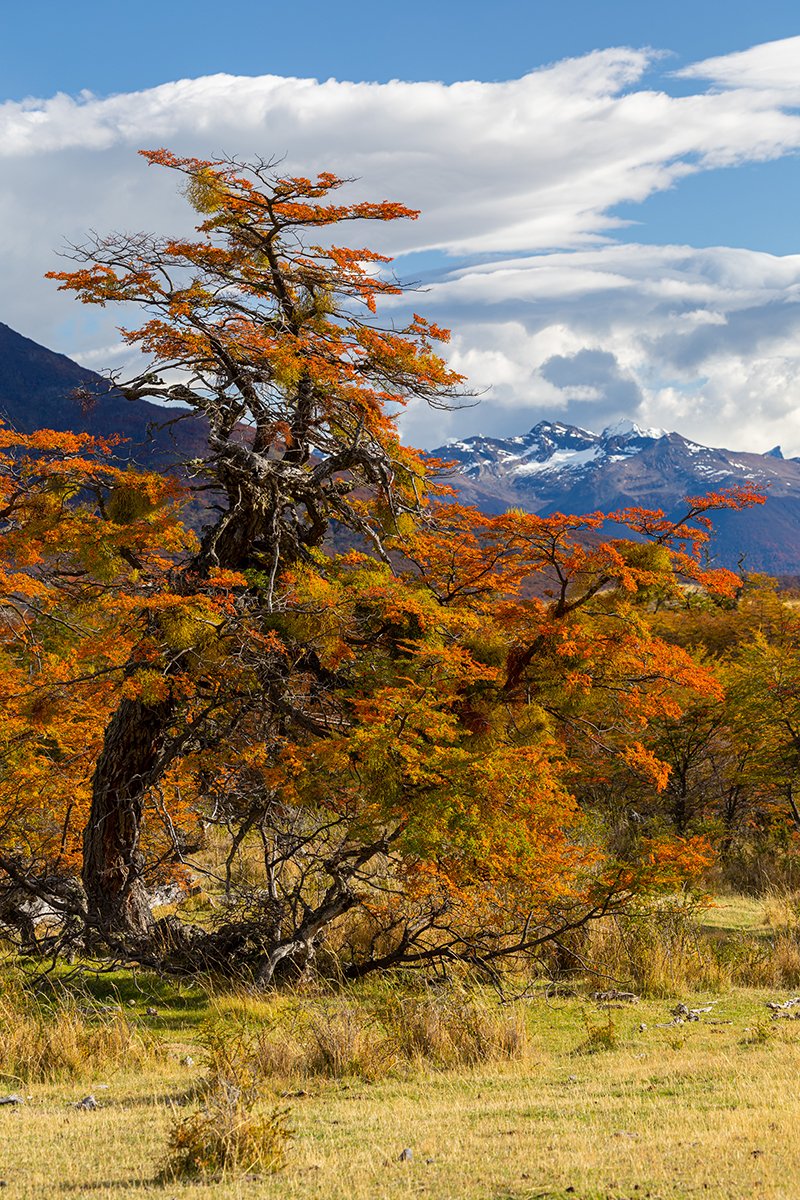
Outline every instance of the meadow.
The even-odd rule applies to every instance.
[[[794,998],[787,986],[746,987],[721,973],[721,962],[741,963],[742,945],[769,949],[787,935],[786,912],[777,903],[729,898],[705,915],[696,946],[738,945],[739,957],[716,955],[717,979],[703,989],[687,990],[675,973],[687,971],[681,956],[651,959],[649,993],[636,1001],[596,999],[598,982],[585,977],[557,987],[538,981],[524,998],[510,999],[465,980],[395,981],[334,991],[312,988],[263,996],[196,984],[184,986],[143,973],[119,972],[40,983],[35,997],[18,968],[5,971],[0,1042],[2,1089],[24,1101],[0,1107],[3,1145],[0,1174],[9,1197],[121,1197],[141,1192],[155,1198],[232,1197],[386,1200],[419,1195],[438,1200],[526,1200],[556,1198],[786,1198],[797,1196],[800,1150],[795,1134],[799,1118],[800,1023],[774,1014],[766,1005]],[[244,1094],[258,1091],[258,1109],[281,1128],[281,1169],[221,1171],[194,1181],[163,1174],[171,1133],[189,1113],[218,1112],[219,1097]],[[687,1020],[678,1007],[709,1010]],[[98,1106],[74,1107],[91,1095]]]

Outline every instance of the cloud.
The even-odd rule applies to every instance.
[[[80,242],[90,228],[186,232],[192,220],[171,173],[147,167],[134,150],[164,144],[183,154],[276,156],[287,171],[329,169],[361,179],[352,189],[365,197],[397,199],[422,210],[420,221],[373,228],[359,236],[391,254],[432,251],[452,257],[416,304],[456,330],[451,359],[481,387],[494,385],[480,406],[448,419],[414,410],[405,423],[410,441],[439,443],[451,428],[517,433],[521,421],[554,413],[615,417],[614,406],[638,403],[637,415],[654,424],[683,421],[687,433],[778,441],[767,422],[786,421],[800,453],[800,428],[780,397],[795,395],[799,260],[736,250],[629,245],[613,209],[677,185],[687,175],[717,166],[765,160],[800,150],[800,99],[791,80],[800,40],[795,38],[687,67],[682,77],[699,82],[692,94],[675,97],[642,83],[659,58],[653,51],[616,47],[557,63],[519,79],[496,83],[368,83],[218,75],[105,98],[87,94],[0,104],[0,248],[5,288],[0,320],[91,365],[119,365],[113,325],[122,315],[82,309],[40,279],[64,242]],[[725,415],[721,425],[711,410],[722,402]]]
[[[489,429],[505,434],[517,432],[549,416],[597,429],[623,415],[637,418],[641,424],[668,426],[704,442],[744,449],[768,448],[780,440],[789,454],[800,454],[800,255],[781,257],[739,249],[610,245],[588,250],[537,255],[507,263],[478,265],[457,270],[429,287],[425,306],[435,318],[454,317],[453,363],[469,375],[477,389],[491,388],[480,407],[447,416],[446,437],[463,436]],[[425,414],[414,413],[414,421],[426,422]]]
[[[636,413],[644,402],[644,396],[639,385],[633,377],[622,370],[615,355],[605,350],[584,348],[572,355],[553,355],[539,366],[539,373],[544,380],[558,387],[567,401],[574,419],[583,410],[590,416],[591,423],[606,425],[618,413]],[[575,420],[580,426],[585,423],[586,417]]]
[[[784,98],[795,102],[800,95],[800,35],[758,45],[743,51],[709,59],[688,66],[676,72],[677,77],[710,81],[721,87],[784,93]]]

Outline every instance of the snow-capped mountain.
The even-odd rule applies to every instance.
[[[604,462],[621,460],[637,453],[647,445],[669,435],[662,429],[643,429],[631,420],[621,420],[597,434],[581,428],[560,423],[540,422],[528,434],[503,440],[477,436],[464,441],[451,441],[433,453],[447,456],[463,465],[461,472],[471,478],[479,478],[488,473],[519,481],[528,476],[545,476],[555,472],[592,470]]]
[[[598,433],[557,422],[541,422],[525,435],[504,439],[473,437],[441,447],[432,454],[454,463],[452,478],[464,500],[492,513],[514,506],[534,512],[582,513],[639,504],[679,514],[682,498],[752,479],[767,493],[767,504],[741,513],[717,513],[714,552],[720,564],[779,575],[800,575],[800,460],[784,460],[777,446],[764,455],[704,447],[678,434],[622,420]],[[107,388],[101,379],[65,357],[49,351],[0,323],[0,418],[22,432],[44,427],[105,435],[119,433],[128,439],[118,452],[156,469],[167,469],[202,452],[207,437],[203,421],[192,413],[179,424],[160,429],[167,411],[143,401],[132,406]],[[75,388],[96,392],[98,402],[87,411],[72,398]]]
[[[656,428],[645,428],[624,419],[598,433],[557,422],[540,422],[527,434],[506,439],[475,437],[450,443],[433,451],[434,456],[454,463],[451,481],[464,500],[492,513],[513,505],[532,512],[579,513],[638,505],[661,508],[677,516],[684,497],[752,481],[767,494],[767,504],[739,513],[717,513],[713,552],[719,564],[776,574],[800,573],[800,460],[783,458],[779,446],[765,454],[732,451],[703,446],[679,434]]]

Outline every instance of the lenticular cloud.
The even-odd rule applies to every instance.
[[[520,251],[582,244],[615,227],[608,211],[621,202],[639,201],[705,165],[779,155],[800,146],[800,117],[778,102],[754,103],[749,86],[676,98],[637,86],[654,55],[641,51],[612,49],[565,61],[505,83],[355,83],[274,77],[244,78],[222,75],[167,84],[146,91],[104,98],[63,96],[0,106],[0,156],[16,161],[17,182],[23,183],[44,155],[80,161],[87,199],[110,219],[126,210],[125,182],[137,193],[143,166],[129,155],[136,147],[166,144],[203,155],[227,153],[281,158],[288,170],[312,171],[317,165],[362,178],[369,192],[387,192],[424,210],[418,227],[385,235],[400,249],[437,247],[453,251]],[[729,59],[697,66],[721,76]],[[770,46],[760,48],[758,72],[767,71]],[[96,192],[112,161],[114,177]]]
[[[710,81],[724,88],[745,89],[783,93],[783,102],[797,103],[800,98],[800,35],[756,46],[744,51],[705,60],[682,69],[676,73],[679,77]]]
[[[739,301],[763,307],[765,290],[752,284],[764,260],[746,251],[719,257],[720,278],[703,278],[690,251],[664,247],[660,257],[620,243],[625,229],[613,213],[617,204],[639,202],[703,169],[779,157],[800,149],[800,88],[795,87],[798,37],[695,65],[681,73],[698,84],[693,94],[676,97],[642,83],[659,56],[653,52],[618,47],[563,61],[507,83],[358,83],[291,78],[212,76],[104,98],[86,95],[0,104],[0,245],[7,301],[0,319],[45,343],[99,366],[104,346],[113,358],[113,314],[83,313],[41,281],[61,244],[82,240],[88,228],[185,232],[192,221],[169,172],[150,170],[134,151],[160,145],[206,158],[227,154],[280,159],[282,170],[306,173],[327,169],[360,180],[353,188],[373,199],[392,198],[422,210],[420,221],[372,229],[364,235],[376,248],[399,255],[422,250],[460,257],[462,274],[443,273],[441,287],[430,296],[439,318],[460,330],[452,352],[500,390],[486,399],[475,421],[490,432],[499,404],[534,411],[565,400],[536,368],[551,353],[595,351],[606,338],[627,384],[618,394],[642,396],[642,405],[664,402],[671,386],[690,423],[704,421],[702,386],[688,403],[674,340],[694,322],[703,329],[698,372],[714,368],[732,390],[730,403],[746,406],[752,389],[745,360],[724,332]],[[784,282],[770,291],[770,306],[790,304],[798,286],[796,264],[767,270]],[[793,354],[784,321],[780,340],[769,352],[783,364],[775,378],[786,379]],[[426,418],[412,416],[411,439],[441,440]],[[584,395],[613,387],[613,371]],[[523,331],[511,353],[509,328]]]

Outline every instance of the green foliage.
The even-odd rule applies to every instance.
[[[140,488],[132,485],[119,484],[110,491],[106,501],[106,512],[109,519],[116,524],[125,525],[138,521],[148,516],[157,510],[158,504],[155,499],[145,494]]]

